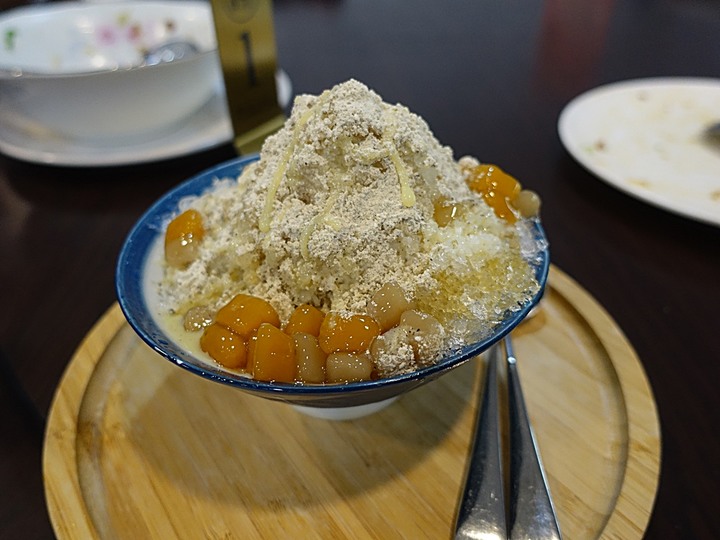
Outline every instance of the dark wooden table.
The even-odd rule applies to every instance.
[[[559,111],[571,98],[592,87],[619,80],[652,76],[720,76],[720,3],[707,0],[554,0],[453,2],[358,0],[278,0],[275,4],[278,59],[291,78],[295,91],[315,93],[351,77],[365,82],[390,102],[401,102],[425,118],[441,141],[453,147],[457,156],[468,153],[499,164],[543,196],[543,220],[552,244],[552,261],[584,286],[612,315],[636,349],[654,390],[662,428],[662,463],[660,485],[646,538],[720,538],[720,316],[720,229],[677,216],[620,193],[580,167],[562,147],[556,128]],[[98,168],[51,167],[0,156],[0,516],[0,539],[37,539],[53,537],[44,501],[41,467],[44,421],[56,386],[78,343],[114,300],[113,272],[118,251],[132,224],[155,198],[188,176],[235,155],[227,143],[212,150],[151,164]],[[3,10],[19,3],[14,0],[0,0]]]

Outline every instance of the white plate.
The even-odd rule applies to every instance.
[[[704,129],[720,120],[720,79],[698,78],[655,78],[626,81],[596,88],[572,100],[560,114],[558,128],[561,141],[573,157],[594,174],[615,187],[644,201],[698,221],[720,225],[720,143],[712,143],[703,137]]]
[[[204,105],[189,117],[179,122],[176,128],[153,137],[148,136],[113,142],[73,139],[39,128],[26,125],[21,126],[14,122],[10,111],[0,109],[0,152],[22,160],[45,164],[69,166],[103,166],[137,164],[176,157],[212,148],[230,142],[233,137],[232,128],[223,94],[223,87],[220,82],[215,95]],[[283,109],[289,104],[292,94],[291,81],[286,73],[280,69],[277,78],[278,102]]]

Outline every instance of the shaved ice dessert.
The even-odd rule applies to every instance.
[[[468,156],[455,160],[451,149],[438,143],[425,121],[402,105],[390,105],[361,83],[351,79],[316,96],[298,95],[285,126],[265,141],[259,159],[244,168],[238,178],[219,178],[208,193],[183,200],[177,213],[169,218],[165,234],[163,275],[157,289],[162,309],[207,359],[259,380],[296,384],[331,384],[390,377],[430,366],[460,347],[488,335],[507,313],[518,309],[540,291],[531,262],[546,246],[534,240],[532,228],[539,212],[539,198],[498,167]]]

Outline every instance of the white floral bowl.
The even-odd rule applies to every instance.
[[[0,103],[4,116],[25,130],[39,129],[66,137],[87,138],[128,137],[165,130],[203,105],[215,92],[221,77],[211,10],[207,2],[188,0],[179,2],[150,0],[141,2],[117,1],[99,3],[63,2],[16,8],[0,15]],[[197,47],[198,54],[154,65],[144,63],[146,53],[159,45],[175,41],[188,41]]]

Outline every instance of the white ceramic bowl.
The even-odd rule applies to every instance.
[[[133,136],[165,130],[203,105],[214,93],[221,78],[212,14],[209,3],[189,0],[177,1],[115,1],[99,3],[65,2],[17,8],[0,15],[0,103],[4,116],[22,127],[39,129],[76,138],[108,138]],[[176,40],[189,41],[197,47],[198,55],[154,65],[143,65],[145,53],[159,45]]]

